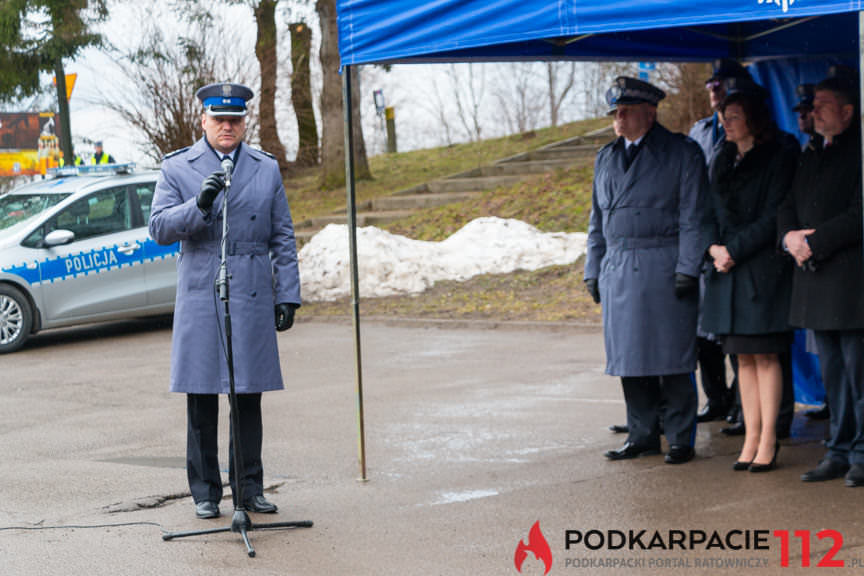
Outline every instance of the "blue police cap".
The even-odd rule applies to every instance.
[[[799,100],[797,105],[793,107],[793,111],[799,111],[803,109],[813,109],[814,91],[814,84],[799,84],[796,89],[796,94]]]
[[[760,85],[755,82],[750,75],[738,77],[729,77],[724,79],[723,83],[726,93],[726,97],[739,93],[743,93],[750,96],[765,99],[768,95],[767,91]]]
[[[722,81],[729,78],[743,78],[741,77],[751,78],[749,71],[736,60],[728,59],[721,59],[713,61],[713,70],[712,75],[707,81],[708,84],[716,81]]]
[[[246,102],[254,96],[253,91],[245,85],[230,83],[215,83],[200,88],[196,93],[196,97],[202,102],[205,112],[211,116],[245,116],[247,112]]]
[[[656,106],[666,95],[664,91],[645,81],[631,77],[619,76],[614,80],[613,84],[605,94],[606,101],[609,107],[607,114],[612,114],[617,109],[618,105],[623,105],[647,103]]]

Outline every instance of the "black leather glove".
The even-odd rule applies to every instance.
[[[221,170],[213,173],[204,180],[201,185],[199,194],[197,198],[197,204],[200,209],[206,212],[210,211],[216,197],[225,186],[224,174]]]
[[[601,301],[599,290],[598,279],[596,278],[588,278],[584,280],[586,288],[592,297],[595,303],[600,303]]]
[[[281,332],[289,329],[293,326],[295,311],[298,305],[290,303],[281,303],[275,305],[275,322],[276,330]]]
[[[675,273],[675,292],[676,298],[682,299],[692,295],[698,295],[699,285],[698,278],[688,275],[680,273]]]

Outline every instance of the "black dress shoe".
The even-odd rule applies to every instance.
[[[808,419],[815,420],[826,420],[830,418],[830,411],[829,406],[826,404],[820,408],[806,411],[804,414]]]
[[[206,519],[218,518],[220,515],[220,511],[217,503],[213,501],[202,501],[195,504],[195,511],[197,518]]]
[[[864,465],[855,464],[851,466],[851,467],[845,476],[845,486],[852,487],[864,486]]]
[[[629,425],[623,425],[613,424],[608,427],[609,430],[614,433],[619,434],[625,433],[629,433]]]
[[[724,405],[708,402],[697,414],[697,422],[701,423],[724,419],[728,413],[728,408]]]
[[[779,442],[775,443],[775,448],[774,453],[772,459],[769,463],[763,464],[752,462],[748,470],[753,473],[761,473],[770,471],[776,468],[777,457],[779,452],[780,446]]]
[[[738,422],[734,424],[725,428],[721,429],[721,431],[724,435],[731,436],[739,436],[744,435],[746,431],[745,426],[743,422]]]
[[[629,442],[627,442],[620,448],[616,450],[610,450],[604,453],[605,457],[611,460],[621,460],[637,458],[642,456],[655,455],[659,454],[659,449],[639,445]]]
[[[752,461],[749,462],[737,461],[733,464],[733,470],[736,471],[745,471],[749,469],[752,463]]]
[[[733,424],[740,421],[741,417],[740,406],[736,404],[732,404],[729,409],[728,413],[726,416],[726,421],[731,424]]]
[[[671,445],[664,459],[667,464],[682,464],[692,460],[695,455],[695,451],[693,447],[688,445]]]
[[[263,495],[257,495],[257,496],[247,499],[245,503],[245,506],[248,511],[259,513],[276,513],[279,507],[265,499]]]
[[[817,467],[801,475],[802,482],[817,482],[830,480],[844,476],[850,468],[848,464],[829,458],[824,458]]]

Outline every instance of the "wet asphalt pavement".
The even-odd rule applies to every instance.
[[[287,390],[264,395],[264,459],[266,496],[280,507],[278,515],[252,515],[253,523],[312,519],[314,527],[250,533],[257,557],[249,558],[238,534],[226,533],[163,541],[159,532],[230,526],[230,495],[222,504],[222,519],[196,520],[184,477],[185,399],[167,391],[171,332],[167,323],[141,321],[47,332],[13,355],[0,356],[0,572],[4,575],[210,575],[217,574],[318,575],[517,575],[545,574],[561,575],[670,574],[864,574],[864,488],[846,488],[841,480],[808,486],[798,478],[821,458],[824,426],[797,415],[792,438],[783,442],[777,470],[761,475],[731,471],[741,440],[722,436],[720,421],[698,427],[696,460],[680,466],[665,465],[661,455],[610,463],[601,454],[624,441],[607,430],[608,424],[625,422],[619,381],[603,374],[602,333],[593,328],[451,323],[367,322],[362,325],[368,482],[360,482],[352,325],[303,320],[278,338]],[[227,468],[227,401],[222,410],[220,450]],[[844,562],[842,569],[816,567],[832,560]],[[808,537],[811,555],[802,557],[802,541]],[[782,567],[785,539],[789,567]]]

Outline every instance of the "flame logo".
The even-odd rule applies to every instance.
[[[523,563],[527,556],[529,551],[534,554],[535,559],[542,560],[545,567],[544,576],[551,570],[553,560],[550,548],[540,528],[538,519],[534,524],[529,531],[528,542],[527,546],[521,539],[515,551],[514,563],[517,571],[521,573]]]

